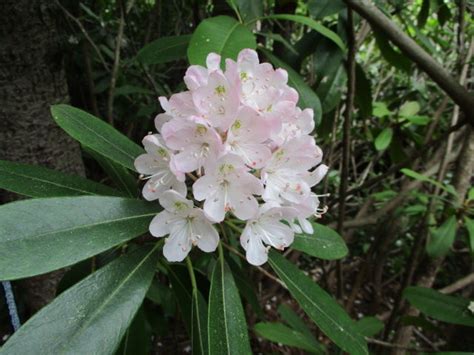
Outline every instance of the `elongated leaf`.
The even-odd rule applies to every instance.
[[[427,19],[429,15],[430,9],[430,0],[423,0],[421,8],[417,16],[417,27],[422,28],[425,26]]]
[[[470,302],[468,299],[453,296],[445,295],[435,290],[421,287],[409,287],[404,290],[403,295],[412,305],[428,316],[441,321],[449,323],[469,326],[474,327],[474,314],[468,309]]]
[[[333,41],[341,50],[345,51],[346,48],[342,40],[336,33],[324,26],[310,18],[305,16],[288,14],[273,14],[264,18],[273,19],[287,20],[295,22],[300,23],[309,27],[324,36]]]
[[[464,217],[465,225],[466,229],[467,229],[469,241],[470,251],[471,249],[471,254],[474,254],[474,220],[466,216]]]
[[[383,129],[376,138],[374,144],[375,144],[375,148],[379,151],[385,150],[390,144],[392,140],[393,136],[393,129],[389,127],[388,127],[384,129]]]
[[[378,29],[374,29],[374,35],[378,46],[382,55],[387,61],[390,64],[396,68],[401,70],[405,72],[409,72],[411,68],[411,62],[401,53],[397,51],[393,48],[391,44],[382,33],[384,33]]]
[[[308,0],[308,8],[309,12],[316,20],[320,20],[327,16],[329,16],[337,13],[346,7],[346,6],[343,0]]]
[[[257,334],[262,337],[274,342],[289,346],[300,348],[312,353],[324,354],[324,352],[318,345],[320,344],[311,342],[308,338],[299,332],[284,325],[280,323],[274,323],[262,322],[255,325],[254,329]]]
[[[278,307],[278,312],[283,320],[292,328],[305,336],[313,342],[317,343],[314,336],[303,320],[288,306],[285,304],[283,304]]]
[[[256,38],[250,30],[231,17],[225,16],[217,16],[205,20],[201,22],[194,32],[190,41],[187,53],[190,64],[205,65],[207,55],[212,52],[221,55],[223,59],[227,58],[236,59],[238,54],[242,49],[247,48],[256,49]]]
[[[143,300],[152,278],[157,257],[156,249],[142,248],[137,251],[126,255],[117,259],[88,277],[56,298],[53,302],[40,311],[17,331],[0,350],[0,354],[113,354]]]
[[[115,89],[114,94],[116,96],[125,96],[135,94],[144,94],[148,96],[152,95],[155,93],[153,91],[146,88],[134,86],[132,85],[124,85]]]
[[[452,214],[439,228],[432,230],[426,249],[428,254],[432,257],[440,257],[446,255],[449,251],[454,241],[456,234],[457,227],[457,223],[456,216]]]
[[[86,112],[68,105],[60,104],[51,107],[52,115],[57,124],[71,136],[82,144],[102,155],[131,170],[135,170],[133,163],[136,157],[145,152],[142,148],[130,140],[125,136],[103,121],[91,115]]]
[[[356,86],[355,91],[358,93],[355,96],[355,103],[359,109],[360,115],[364,118],[371,118],[373,109],[372,102],[372,87],[371,82],[368,78],[364,70],[360,64],[356,64]]]
[[[430,183],[438,187],[448,193],[456,195],[456,194],[455,190],[453,190],[437,181],[407,168],[404,168],[399,171],[408,176],[417,180]]]
[[[130,170],[122,166],[94,151],[90,149],[86,148],[86,152],[92,156],[94,160],[96,160],[103,169],[119,189],[124,192],[127,196],[132,197],[137,197],[139,193],[137,183],[137,179]]]
[[[215,265],[211,279],[211,285],[209,297],[208,325],[209,353],[218,355],[225,354],[251,354],[246,322],[238,290],[236,286],[231,271],[221,256],[219,261]]]
[[[321,102],[316,94],[303,79],[300,75],[285,63],[275,56],[269,51],[263,48],[258,49],[263,52],[276,67],[280,67],[288,71],[288,84],[292,87],[298,91],[299,97],[299,101],[298,103],[302,109],[307,108],[313,109],[314,113],[314,119],[317,126],[321,119],[322,113]]]
[[[384,327],[384,323],[378,319],[374,317],[365,317],[357,321],[355,326],[358,332],[363,335],[369,337],[371,337],[377,335]]]
[[[39,166],[30,165],[0,160],[0,188],[14,192],[23,195],[36,198],[45,197],[73,196],[86,195],[99,195],[124,196],[121,192],[104,185],[95,182],[78,176],[70,175]]]
[[[117,355],[149,355],[151,352],[152,339],[153,335],[151,327],[146,318],[144,307],[140,307],[126,332],[123,337],[122,342],[116,354]]]
[[[195,289],[192,295],[192,323],[191,334],[193,354],[199,354],[204,355],[208,354],[208,328],[207,321],[208,309],[207,304],[204,298],[200,292]]]
[[[263,14],[263,1],[247,0],[226,0],[232,8],[238,11],[244,22],[247,22],[254,19],[261,17]]]
[[[339,68],[333,74],[325,75],[324,79],[320,83],[317,88],[316,92],[321,101],[323,113],[327,113],[332,111],[339,103],[341,99],[346,86],[347,78],[346,70],[343,66],[339,66]]]
[[[301,307],[326,335],[337,345],[342,349],[353,354],[368,354],[367,345],[364,339],[354,328],[354,323],[336,301],[294,265],[288,261],[282,256],[276,252],[272,251],[269,254],[269,261],[270,265],[275,271],[288,288],[293,297],[297,300]]]
[[[27,200],[6,204],[0,207],[0,280],[11,280],[40,274],[70,265],[106,250],[146,232],[150,221],[158,210],[158,206],[143,201],[117,197],[79,196],[75,197],[52,198]]]
[[[184,266],[178,265],[167,265],[168,275],[171,283],[173,292],[183,319],[186,330],[191,337],[192,321],[192,306],[193,302],[192,297],[192,287],[191,282],[189,278],[188,272]]]
[[[160,64],[178,60],[186,57],[187,49],[192,35],[182,35],[178,36],[162,37],[144,46],[137,54],[137,59],[144,64],[150,65],[155,64]]]
[[[300,234],[295,235],[295,239],[292,245],[293,248],[312,256],[327,260],[333,260],[342,258],[347,255],[348,249],[343,239],[337,232],[330,228],[313,222],[314,235]]]

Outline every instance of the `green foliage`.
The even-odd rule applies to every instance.
[[[143,201],[117,197],[80,196],[26,200],[0,206],[0,279],[7,280],[17,279],[40,274],[67,266],[97,254],[129,240],[146,232],[151,219],[158,211],[158,206],[154,206]]]
[[[302,273],[298,268],[274,251],[270,251],[269,258],[270,265],[285,284],[292,295],[298,302],[302,308],[308,315],[331,340],[342,349],[353,354],[368,354],[367,345],[364,339],[359,335],[354,326],[353,322],[337,302],[307,276]]]
[[[211,285],[209,297],[208,326],[209,354],[237,353],[240,354],[251,354],[250,344],[248,337],[246,322],[239,294],[231,272],[221,252],[219,261],[215,264],[211,279]]]
[[[404,297],[414,306],[426,315],[441,321],[454,324],[459,324],[474,327],[474,315],[470,309],[468,308],[471,302],[469,300],[458,297],[445,295],[435,290],[421,287],[409,287],[403,291]]]
[[[438,257],[445,256],[449,251],[454,241],[456,234],[457,227],[457,223],[456,216],[453,215],[448,218],[440,227],[433,230],[431,232],[430,238],[426,248],[427,253],[432,257]]]
[[[236,59],[238,54],[242,49],[247,48],[256,49],[256,41],[254,36],[250,30],[231,17],[225,16],[218,16],[202,21],[192,35],[187,52],[188,58],[191,64],[205,65],[207,55],[212,52],[221,55],[223,59],[227,58]]]
[[[131,170],[135,169],[133,163],[136,157],[144,152],[142,148],[130,140],[105,122],[79,109],[67,105],[61,104],[52,106],[51,111],[53,117],[59,126],[75,139],[88,148],[121,165]]]
[[[152,65],[153,64],[160,64],[178,60],[186,57],[187,49],[192,35],[183,35],[181,36],[176,36],[162,37],[144,46],[137,54],[137,59],[144,64]]]
[[[313,227],[314,231],[313,235],[301,234],[295,235],[295,239],[292,245],[293,249],[298,250],[315,257],[328,260],[340,259],[347,255],[348,249],[344,241],[340,235],[332,229],[317,223],[313,223]]]
[[[78,176],[69,175],[50,169],[42,167],[0,160],[0,188],[14,192],[25,196],[38,198],[45,197],[77,196],[82,195],[97,195],[124,196],[121,192],[104,185],[95,182]]]
[[[0,350],[0,354],[26,354],[31,353],[40,354],[63,353],[96,353],[100,350],[104,354],[113,354],[120,342],[139,307],[149,287],[154,271],[157,255],[156,248],[143,248],[123,256],[91,275],[56,298],[52,303],[45,307],[16,332]]]

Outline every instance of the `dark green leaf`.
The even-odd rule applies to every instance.
[[[382,33],[384,33],[378,29],[374,29],[374,35],[378,46],[382,55],[392,66],[405,72],[409,72],[411,68],[411,63],[409,59],[405,56],[399,52],[394,49],[391,44]]]
[[[355,326],[358,332],[364,336],[368,337],[372,337],[378,334],[384,327],[384,323],[378,319],[374,317],[365,317],[357,321]]]
[[[385,130],[384,128],[376,138],[374,144],[375,144],[375,148],[379,151],[385,150],[390,144],[392,140],[393,134],[393,129],[389,127],[385,128]]]
[[[373,109],[372,104],[372,88],[371,81],[368,79],[364,70],[360,64],[356,64],[356,73],[355,92],[357,93],[355,96],[355,103],[359,109],[359,112],[362,118],[371,118]]]
[[[36,198],[45,197],[73,196],[86,195],[100,195],[123,196],[122,193],[109,187],[81,177],[66,174],[50,169],[38,166],[23,164],[0,160],[0,188],[14,192],[23,195]]]
[[[154,249],[142,248],[135,252],[127,254],[104,267],[60,295],[51,303],[36,314],[16,332],[0,350],[0,354],[97,354],[113,354],[143,300],[151,281],[158,254]]]
[[[453,296],[445,295],[435,290],[421,287],[409,287],[404,290],[403,295],[412,305],[426,315],[433,318],[444,322],[474,327],[474,314],[468,309],[470,302],[468,299]]]
[[[116,96],[124,96],[134,94],[144,94],[149,96],[154,94],[154,92],[148,89],[131,85],[124,85],[115,89],[114,94]]]
[[[474,220],[466,216],[464,217],[465,225],[465,226],[468,232],[469,242],[470,249],[472,254],[474,254]]]
[[[115,355],[149,355],[151,350],[152,340],[152,330],[146,318],[144,308],[142,305],[139,309],[124,336],[121,345]]]
[[[225,16],[212,17],[201,22],[194,32],[191,39],[187,52],[188,58],[191,64],[205,65],[207,55],[212,52],[219,54],[224,59],[229,58],[236,59],[239,52],[243,49],[248,48],[255,49],[257,45],[255,37],[250,30],[231,17]]]
[[[438,257],[445,256],[449,251],[454,241],[456,234],[457,227],[457,223],[456,216],[452,215],[438,228],[431,231],[430,236],[428,243],[426,247],[427,253],[432,257]]]
[[[313,109],[314,113],[314,119],[317,126],[321,119],[322,114],[322,110],[320,101],[318,97],[314,91],[308,86],[300,75],[285,63],[275,56],[269,51],[263,48],[259,48],[269,59],[273,63],[275,67],[280,67],[288,71],[288,84],[292,87],[298,91],[299,97],[299,101],[298,103],[302,109],[307,108]]]
[[[204,355],[208,354],[208,327],[207,323],[208,309],[207,304],[204,298],[200,292],[195,288],[192,295],[192,321],[191,334],[192,346],[193,354],[197,354]]]
[[[145,152],[142,148],[102,120],[91,115],[86,112],[68,105],[60,104],[51,107],[52,115],[57,124],[75,139],[85,146],[121,165],[129,169],[135,170],[133,162],[137,156]]]
[[[449,8],[445,2],[443,1],[445,0],[437,0],[438,5],[437,14],[438,20],[440,25],[443,26],[451,17],[451,13]]]
[[[280,323],[273,323],[263,322],[255,325],[254,329],[257,334],[262,337],[274,342],[289,346],[300,348],[312,353],[324,354],[324,351],[320,348],[319,344],[315,342],[311,342],[308,338],[299,332],[288,327]]]
[[[301,307],[326,335],[337,345],[344,350],[353,354],[368,354],[367,345],[363,337],[358,333],[354,327],[354,323],[335,300],[294,265],[288,261],[282,256],[276,252],[270,250],[269,257],[269,262],[271,266],[286,285],[293,297],[297,300]]]
[[[192,297],[192,287],[188,272],[186,268],[181,265],[168,265],[167,267],[169,279],[171,283],[173,292],[179,308],[182,317],[184,321],[184,325],[189,335],[191,336],[192,322],[192,306],[193,302]]]
[[[158,211],[158,206],[139,200],[115,197],[80,196],[82,197],[69,197],[26,200],[7,204],[0,207],[0,279],[7,280],[16,279],[40,274],[73,264],[127,241],[146,232],[151,219]]]
[[[244,23],[258,18],[263,16],[263,1],[247,0],[226,0],[233,9],[237,11],[241,16]]]
[[[137,178],[126,168],[105,157],[100,154],[95,152],[92,150],[85,148],[86,152],[92,156],[94,160],[96,160],[102,168],[112,180],[120,190],[125,192],[129,197],[137,197],[138,193]]]
[[[334,42],[342,51],[345,51],[346,49],[345,45],[341,39],[336,33],[324,26],[310,18],[306,16],[287,14],[275,14],[264,17],[268,19],[286,20],[296,22],[307,26]]]
[[[281,304],[278,308],[278,312],[283,320],[292,328],[300,333],[304,335],[309,339],[313,339],[315,341],[313,335],[311,331],[304,322],[289,306],[285,304]]]
[[[186,57],[187,49],[192,35],[182,35],[178,36],[162,37],[144,46],[137,54],[137,59],[144,64],[150,65],[155,64],[160,64],[178,60]]]
[[[334,230],[321,224],[313,223],[313,227],[314,231],[313,235],[301,234],[295,235],[295,239],[292,245],[293,248],[312,256],[327,260],[333,260],[342,258],[347,255],[348,249],[342,237]]]
[[[308,0],[308,10],[311,16],[317,20],[321,20],[325,17],[335,14],[339,12],[346,7],[343,0]]]
[[[346,70],[343,66],[339,66],[338,70],[331,75],[329,74],[324,76],[320,82],[318,87],[316,91],[317,95],[321,98],[321,102],[323,113],[327,113],[332,111],[339,103],[341,99],[346,86],[347,78]]]
[[[423,28],[425,26],[427,19],[429,15],[430,9],[430,4],[431,0],[423,0],[422,5],[417,17],[417,25],[419,28]]]
[[[220,261],[216,262],[212,275],[209,299],[208,326],[209,348],[209,354],[214,354],[218,355],[225,354],[251,354],[246,322],[242,305],[231,271],[221,255]]]

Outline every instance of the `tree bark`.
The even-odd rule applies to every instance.
[[[70,173],[84,175],[84,169],[79,145],[68,136],[56,125],[51,117],[50,105],[68,101],[68,94],[58,32],[55,27],[55,19],[61,14],[52,1],[44,0],[33,1],[23,0],[1,0],[0,6],[0,159],[40,165]],[[30,311],[34,312],[49,302],[54,296],[62,273],[60,271],[25,280],[23,283],[25,295]],[[6,203],[20,197],[0,190],[0,203]]]

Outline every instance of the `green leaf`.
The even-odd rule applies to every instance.
[[[192,321],[191,334],[192,346],[193,354],[199,354],[204,355],[208,354],[208,338],[207,321],[208,309],[207,304],[204,298],[200,292],[194,288],[192,296],[192,310],[191,315]]]
[[[384,323],[378,319],[374,317],[365,317],[357,321],[355,326],[358,332],[364,336],[368,337],[372,337],[378,334],[384,327]]]
[[[67,174],[43,167],[0,160],[0,188],[14,192],[23,195],[36,198],[45,197],[73,196],[86,195],[99,195],[124,196],[121,192],[104,185],[95,182],[81,177]]]
[[[393,112],[388,109],[385,103],[381,102],[376,102],[374,103],[373,114],[374,116],[380,118],[391,115]]]
[[[278,308],[278,312],[283,320],[292,328],[305,336],[310,339],[317,343],[311,331],[304,322],[289,306],[285,304],[281,304]]]
[[[57,297],[52,303],[45,307],[36,314],[15,333],[0,350],[0,354],[113,354],[142,302],[152,278],[157,257],[156,248],[142,248],[137,251],[121,257],[99,270]]]
[[[301,108],[309,108],[313,109],[314,113],[314,119],[317,126],[321,120],[322,112],[321,103],[318,97],[308,84],[306,84],[302,77],[295,71],[285,63],[275,56],[269,51],[263,48],[258,49],[265,54],[274,65],[276,67],[280,67],[288,71],[288,84],[292,87],[297,90],[299,95],[299,99],[298,103]]]
[[[393,129],[389,127],[385,128],[384,128],[376,138],[374,144],[375,144],[375,148],[379,151],[385,150],[390,144],[392,140],[393,136]]]
[[[327,74],[318,85],[316,93],[321,98],[321,102],[323,113],[328,113],[335,109],[339,103],[341,99],[346,86],[347,78],[346,69],[341,65],[333,75]]]
[[[346,7],[343,0],[308,0],[308,10],[312,17],[313,17],[317,20],[321,20],[325,17],[335,14],[339,12]]]
[[[192,297],[192,287],[188,272],[186,268],[181,265],[167,265],[168,275],[172,286],[172,290],[175,296],[181,315],[183,319],[185,328],[190,336],[192,332],[192,306],[193,302]]]
[[[430,122],[430,118],[428,116],[424,116],[415,115],[411,116],[405,117],[411,124],[416,125],[426,125]]]
[[[337,345],[342,349],[353,354],[368,354],[367,345],[363,337],[358,333],[354,327],[354,323],[335,300],[294,265],[275,251],[270,251],[269,256],[269,262],[271,266],[286,285],[293,297],[297,300],[301,307],[325,334]]]
[[[275,14],[264,17],[264,19],[268,19],[287,20],[299,23],[307,26],[334,42],[342,51],[345,51],[346,49],[345,45],[340,37],[334,32],[326,27],[315,21],[309,17],[305,16],[288,14]]]
[[[137,156],[145,152],[142,148],[108,124],[98,118],[91,115],[86,112],[68,105],[60,104],[51,107],[52,115],[57,124],[71,136],[85,146],[121,165],[129,169],[135,170],[133,162]]]
[[[435,290],[421,287],[409,287],[404,290],[403,295],[412,305],[428,316],[441,321],[449,323],[469,326],[474,327],[474,314],[468,309],[470,302],[468,299],[453,296],[445,295]]]
[[[337,232],[330,228],[321,224],[313,223],[314,235],[300,234],[296,234],[295,239],[292,245],[293,249],[301,251],[309,255],[327,260],[333,260],[342,258],[346,256],[348,252],[348,249],[343,239]]]
[[[399,171],[408,176],[417,180],[430,183],[438,187],[448,193],[456,195],[456,191],[453,190],[447,186],[445,186],[437,181],[416,172],[412,170],[407,168],[404,168]]]
[[[100,154],[93,151],[85,147],[85,151],[92,156],[107,174],[119,189],[124,192],[130,197],[137,197],[139,193],[137,183],[137,178],[126,168],[105,157]]]
[[[454,241],[456,234],[457,227],[457,223],[456,216],[452,215],[438,228],[431,231],[429,240],[426,249],[429,256],[434,257],[438,257],[445,256],[449,251]]]
[[[361,65],[357,63],[356,68],[355,93],[356,91],[357,95],[355,95],[355,103],[359,109],[359,112],[362,118],[371,118],[373,109],[372,102],[372,85],[365,72]]]
[[[258,18],[263,16],[263,1],[247,0],[226,0],[232,8],[240,14],[244,23]]]
[[[138,53],[136,58],[142,63],[147,65],[160,64],[178,60],[186,57],[187,49],[192,35],[182,35],[180,36],[176,36],[162,37],[144,46]]]
[[[219,54],[224,59],[229,58],[236,59],[239,52],[243,49],[248,48],[255,49],[257,45],[255,37],[251,31],[233,18],[228,16],[217,16],[205,20],[201,22],[192,35],[187,52],[188,58],[190,63],[205,66],[207,55],[212,52]]]
[[[211,279],[211,285],[209,297],[208,327],[209,349],[209,354],[251,354],[246,322],[243,309],[238,290],[235,284],[231,271],[221,255],[220,260],[215,264]]]
[[[474,254],[474,220],[466,216],[464,218],[465,226],[468,232],[470,249],[471,250],[471,254]]]
[[[312,353],[324,354],[324,351],[320,348],[318,343],[311,342],[308,338],[299,332],[288,327],[283,324],[279,323],[274,323],[262,322],[256,324],[254,328],[255,332],[260,336],[269,340],[276,343],[280,343],[284,345],[300,348]]]
[[[118,355],[149,355],[151,351],[153,333],[151,327],[146,318],[144,307],[140,307],[125,334],[119,349],[116,353]]]
[[[409,59],[403,54],[397,51],[393,48],[391,44],[383,34],[384,33],[375,27],[373,32],[378,46],[382,55],[387,61],[390,64],[396,68],[405,72],[409,72],[411,68],[411,63]]]
[[[79,197],[67,197],[25,200],[6,204],[0,207],[0,280],[11,280],[41,274],[70,265],[102,252],[142,234],[148,230],[149,222],[158,211],[158,206],[139,200],[116,197],[81,196]]]
[[[423,0],[421,8],[417,16],[417,25],[419,28],[423,28],[425,26],[427,19],[429,15],[430,9],[430,4],[431,0]]]
[[[416,115],[420,110],[420,106],[418,102],[414,101],[407,101],[409,102],[405,102],[400,108],[399,115],[405,117]]]

